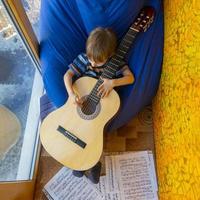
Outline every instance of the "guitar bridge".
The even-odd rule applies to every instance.
[[[67,130],[62,127],[63,126],[58,126],[57,130],[70,140],[82,148],[86,148],[85,147],[87,144],[83,141]]]

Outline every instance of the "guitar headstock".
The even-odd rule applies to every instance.
[[[132,26],[131,27],[138,32],[145,32],[149,27],[153,21],[155,15],[155,11],[153,7],[148,6],[146,7],[145,7],[141,10]]]

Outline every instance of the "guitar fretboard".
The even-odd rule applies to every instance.
[[[120,43],[117,49],[116,53],[109,61],[106,65],[102,74],[101,77],[111,79],[116,76],[115,75],[122,63],[124,63],[124,59],[129,50],[133,43],[133,42],[135,39],[138,32],[131,27],[130,27],[128,31],[121,42]],[[98,91],[97,90],[99,86],[103,83],[103,81],[100,77],[99,79],[90,93],[88,97],[88,99],[92,101],[97,105],[99,102],[101,97],[97,95]]]

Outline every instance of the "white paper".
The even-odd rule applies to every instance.
[[[45,186],[43,190],[45,194],[49,200],[158,200],[157,193],[158,188],[157,185],[156,176],[154,164],[153,155],[151,151],[142,151],[138,152],[130,152],[117,155],[105,156],[106,172],[106,176],[101,176],[98,184],[94,184],[84,176],[82,178],[78,178],[72,175],[72,171],[70,169],[63,167]]]
[[[150,168],[152,181],[154,185],[154,189],[157,193],[158,189],[157,180],[156,175],[154,161],[153,157],[153,153],[152,152],[148,152],[149,156],[150,163],[148,164],[150,164]]]
[[[115,169],[116,170],[115,166],[115,162],[113,162],[113,156],[107,156],[105,157],[106,169],[106,191],[107,193],[112,192],[119,192],[119,185],[115,175],[116,175]]]
[[[100,176],[100,180],[98,184],[95,185],[98,190],[103,194],[106,194],[106,177],[104,176]]]
[[[106,181],[106,176],[101,176],[100,179],[99,184],[96,185],[97,189],[101,192],[105,199],[106,200],[121,200],[121,196],[119,191],[115,192],[107,192],[106,187],[107,186]]]
[[[120,194],[122,200],[157,200],[157,194],[155,190],[155,183],[153,175],[150,161],[150,157],[147,151],[137,152],[112,156],[106,156],[106,185],[107,193],[114,192]]]
[[[45,186],[44,188],[44,192],[49,199],[58,200],[103,200],[102,194],[98,191],[94,185],[89,182],[86,177],[78,178],[73,175],[71,170],[67,168],[63,167]]]

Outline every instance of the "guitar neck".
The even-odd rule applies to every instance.
[[[138,33],[138,31],[133,29],[131,26],[121,42],[120,43],[117,49],[116,53],[109,61],[106,65],[102,74],[101,77],[111,79],[116,76],[115,75],[122,63],[124,63],[124,59],[126,55],[130,49]],[[90,99],[95,103],[98,104],[100,98],[97,94],[98,91],[97,90],[98,88],[103,82],[101,78],[99,78],[99,79],[92,90],[88,97]]]
[[[130,49],[135,39],[137,34],[139,33],[131,27],[130,27],[128,31],[121,42],[120,43],[117,50],[116,55],[113,57],[117,57],[117,60],[124,60],[124,59],[126,55]]]

